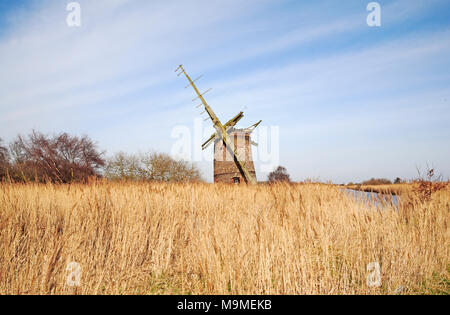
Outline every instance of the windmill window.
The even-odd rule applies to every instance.
[[[238,177],[234,177],[233,180],[234,184],[240,184],[240,178]]]

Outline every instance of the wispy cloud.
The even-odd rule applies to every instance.
[[[412,164],[432,160],[441,162],[443,171],[450,175],[450,164],[443,162],[446,152],[441,148],[448,143],[449,127],[443,123],[449,119],[449,87],[450,21],[441,21],[438,28],[407,24],[424,19],[446,5],[444,1],[397,1],[382,3],[383,25],[380,29],[371,29],[365,23],[365,4],[358,1],[338,5],[333,1],[322,1],[306,4],[289,1],[148,1],[114,0],[80,1],[82,8],[82,28],[70,28],[65,24],[66,14],[64,1],[34,1],[7,14],[6,28],[0,40],[0,135],[7,139],[35,128],[49,132],[66,130],[77,133],[88,133],[110,152],[118,150],[170,150],[172,128],[179,124],[192,125],[196,112],[191,103],[192,91],[182,89],[187,82],[176,77],[173,71],[182,62],[192,74],[206,74],[199,86],[214,88],[208,99],[224,121],[246,106],[246,125],[263,118],[268,125],[280,125],[282,138],[280,150],[283,164],[292,169],[294,178],[317,177],[341,181],[368,176],[368,169],[383,169],[385,176],[397,176],[394,156],[387,158],[393,166],[380,167],[387,161],[375,159],[381,141],[371,135],[392,130],[400,134],[395,143],[390,142],[383,148],[410,158]],[[433,128],[421,132],[421,138],[415,142],[413,127],[433,123]],[[363,134],[372,145],[370,150],[351,139],[356,135],[359,140]],[[331,168],[333,156],[347,157],[338,170]],[[399,150],[399,143],[415,143],[417,150]],[[355,163],[361,166],[353,173]],[[211,170],[209,166],[204,169],[209,175]],[[403,174],[409,176],[407,169],[402,169]],[[433,145],[427,148],[426,140]]]

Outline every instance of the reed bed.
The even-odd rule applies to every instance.
[[[439,191],[426,202],[412,196],[405,196],[398,210],[387,203],[383,208],[356,201],[338,187],[318,184],[237,186],[199,184],[111,183],[95,182],[88,185],[0,184],[0,294],[408,294],[449,293],[449,232],[450,190]],[[367,286],[367,264],[377,262],[381,267],[381,287]],[[67,281],[71,271],[67,269],[72,261],[81,266],[81,277],[78,287]]]
[[[401,183],[403,184],[369,185],[348,185],[346,186],[348,189],[367,192],[371,192],[385,194],[399,195],[404,194],[409,192],[414,188],[414,184],[409,184]]]

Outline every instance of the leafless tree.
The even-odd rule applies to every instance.
[[[151,152],[146,154],[132,155],[121,152],[116,154],[108,160],[105,169],[105,176],[111,180],[134,180],[147,181],[172,182],[201,181],[200,173],[194,164],[184,161],[178,161],[169,156],[168,154]]]
[[[268,177],[268,181],[271,183],[280,182],[290,182],[290,176],[287,172],[287,170],[285,167],[281,166],[280,165],[277,169],[270,173]]]
[[[9,165],[9,158],[8,149],[4,146],[3,145],[3,141],[0,137],[0,181],[3,179],[7,177]]]
[[[139,157],[135,155],[132,155],[122,152],[117,153],[106,161],[105,172],[105,177],[111,180],[130,180],[132,181],[141,179],[142,173]]]
[[[86,136],[81,137],[81,138],[64,133],[52,136],[48,136],[38,132],[34,131],[26,138],[19,135],[10,145],[10,150],[13,162],[14,177],[19,180],[28,181],[32,180],[65,183],[81,181],[86,181],[89,177],[98,175],[101,168],[104,164],[103,153],[98,151],[97,146],[93,141]]]

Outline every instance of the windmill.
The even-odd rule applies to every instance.
[[[210,91],[210,89],[201,94],[194,83],[201,77],[194,80],[191,79],[181,64],[174,72],[178,72],[178,76],[184,74],[189,82],[189,84],[195,91],[197,96],[193,101],[200,99],[201,103],[197,107],[204,106],[204,113],[208,114],[207,120],[211,120],[216,131],[202,146],[203,151],[213,143],[215,144],[214,169],[214,178],[215,182],[241,183],[241,179],[245,182],[251,184],[256,184],[256,175],[253,162],[251,156],[251,145],[258,145],[250,139],[250,135],[259,125],[262,120],[248,128],[242,129],[235,128],[236,124],[244,117],[244,113],[241,112],[223,125],[210,106],[209,107],[203,96]],[[231,160],[227,157],[231,157]]]

